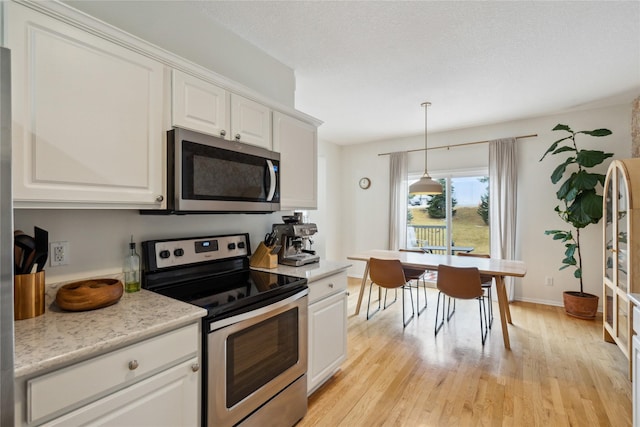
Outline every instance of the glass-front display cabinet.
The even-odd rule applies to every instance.
[[[604,243],[603,288],[603,336],[606,341],[615,343],[629,360],[629,370],[630,374],[632,359],[630,355],[633,333],[632,324],[632,305],[627,293],[640,293],[640,268],[636,268],[640,238],[632,239],[634,228],[640,229],[640,158],[634,159],[615,160],[610,164],[605,181],[603,199],[603,239]]]

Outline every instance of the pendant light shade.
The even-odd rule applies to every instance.
[[[425,146],[424,150],[425,154],[425,168],[424,173],[420,180],[414,183],[409,188],[410,195],[429,195],[440,194],[443,192],[441,184],[430,177],[427,171],[427,155],[428,151],[427,136],[427,110],[431,103],[429,102],[425,102],[421,104],[425,109],[425,129],[424,134]]]
[[[440,182],[434,181],[431,177],[427,175],[423,175],[420,180],[416,182],[411,185],[409,190],[410,194],[421,195],[433,195],[442,193],[442,186]]]

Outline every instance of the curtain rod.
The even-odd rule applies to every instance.
[[[484,141],[480,141],[449,145],[432,147],[428,148],[428,150],[442,149],[446,148],[447,150],[453,147],[458,147],[472,145],[487,143],[491,142],[491,140],[486,140]],[[534,137],[539,136],[536,134],[530,134],[528,135],[516,136],[515,139],[522,139]],[[403,151],[399,151],[408,153],[413,152],[424,151],[426,148],[422,148]],[[378,156],[389,155],[393,154],[393,152],[386,153],[379,153]]]

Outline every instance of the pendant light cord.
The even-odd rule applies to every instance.
[[[427,168],[427,155],[428,151],[427,138],[427,119],[428,115],[427,112],[428,108],[431,104],[430,102],[426,101],[420,105],[424,107],[425,115],[425,127],[424,131],[425,147],[425,156],[424,175],[428,177]]]

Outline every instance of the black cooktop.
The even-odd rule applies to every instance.
[[[283,299],[307,287],[306,279],[290,276],[254,270],[246,270],[207,277],[203,277],[154,289],[155,292],[207,309],[209,318],[218,318],[223,315],[232,315],[238,312],[253,309],[255,305],[265,305],[273,300]]]
[[[142,286],[146,289],[189,303],[208,309],[208,319],[218,319],[235,315],[284,299],[306,288],[307,279],[250,269],[250,245],[248,233],[173,239],[153,240],[142,242],[144,271]]]

